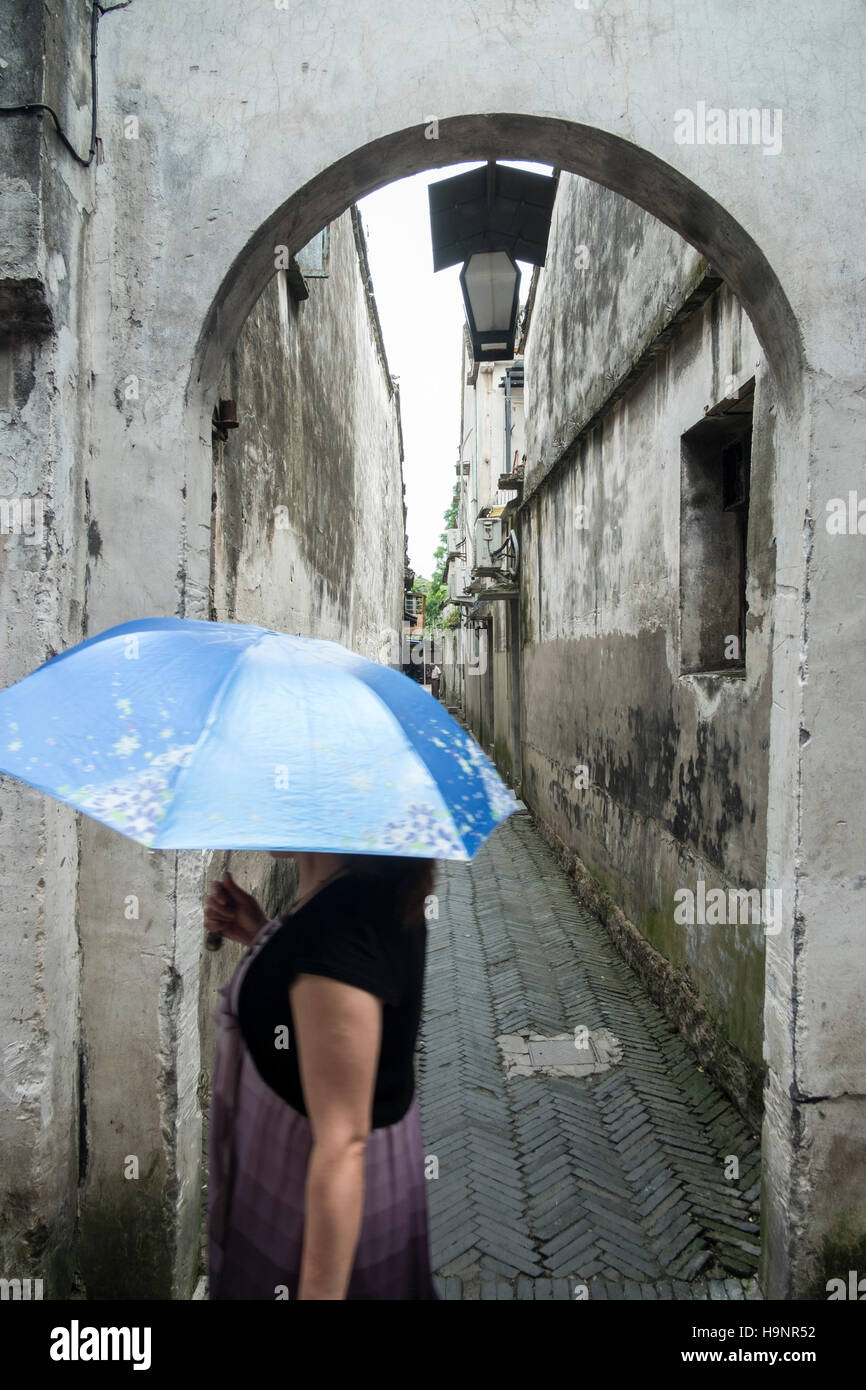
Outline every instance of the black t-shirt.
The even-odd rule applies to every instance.
[[[373,1129],[394,1124],[406,1114],[415,1092],[413,1058],[422,1008],[426,947],[426,922],[422,912],[417,922],[403,927],[389,904],[388,890],[376,880],[350,874],[331,881],[277,928],[249,966],[238,994],[238,1018],[242,1037],[263,1080],[295,1109],[306,1115],[289,994],[290,982],[300,973],[329,977],[363,989],[383,1000],[382,1042],[374,1096]]]

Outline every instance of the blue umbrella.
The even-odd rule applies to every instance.
[[[279,849],[471,859],[488,834],[518,806],[489,760],[455,720],[412,679],[329,641],[292,636],[249,625],[155,618],[122,625],[69,649],[0,694],[0,772],[8,773],[152,849]]]

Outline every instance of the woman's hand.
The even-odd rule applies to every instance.
[[[268,919],[256,899],[250,894],[241,889],[227,872],[222,880],[214,883],[207,899],[204,922],[206,930],[248,946]]]

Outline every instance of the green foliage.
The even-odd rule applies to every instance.
[[[459,616],[454,609],[443,621],[442,609],[447,597],[447,586],[444,582],[444,571],[447,557],[447,530],[456,527],[459,504],[459,482],[456,482],[450,506],[444,515],[445,528],[440,538],[440,543],[434,553],[436,565],[431,581],[417,576],[414,585],[414,591],[427,595],[426,610],[426,626],[428,630],[456,626]]]
[[[426,605],[426,628],[430,630],[441,626],[441,614],[442,606],[447,596],[447,586],[417,576],[414,585],[414,592],[425,594],[427,598]],[[441,573],[441,566],[438,572]]]

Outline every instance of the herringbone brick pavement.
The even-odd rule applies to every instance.
[[[439,918],[429,923],[425,1009],[416,1062],[426,1154],[438,1162],[438,1175],[428,1181],[433,1264],[443,1298],[743,1299],[759,1297],[755,1276],[758,1254],[759,1143],[734,1108],[710,1081],[613,948],[600,922],[582,908],[555,857],[525,813],[513,816],[491,836],[472,864],[441,863],[438,876]],[[580,1079],[540,1075],[506,1078],[496,1037],[530,1030],[543,1036],[570,1033],[578,1026],[609,1028],[623,1044],[623,1060],[608,1072]],[[739,1179],[725,1178],[729,1155],[739,1160]]]

